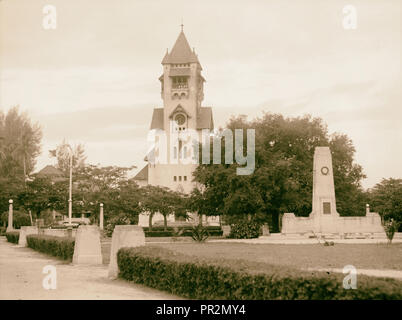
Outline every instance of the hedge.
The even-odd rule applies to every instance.
[[[164,227],[153,227],[151,231],[150,232],[149,227],[143,227],[145,237],[170,237],[177,236],[177,235],[173,227],[167,227],[165,232]],[[207,229],[209,236],[222,236],[223,232],[220,226],[207,226],[203,228]],[[186,237],[191,237],[192,235],[192,228],[191,226],[187,227],[188,226],[184,227],[178,227],[177,230],[182,232],[179,236]]]
[[[18,244],[19,240],[19,231],[13,231],[9,232],[6,232],[5,236],[6,236],[8,242],[9,242],[13,243]]]
[[[203,226],[209,231],[221,231],[221,227],[219,226]],[[152,231],[165,231],[165,230],[164,226],[154,226],[153,228],[152,226]],[[192,228],[192,226],[180,226],[182,227],[177,227],[177,230],[183,230],[181,229],[187,230],[191,230]],[[173,232],[176,228],[169,226],[168,226],[166,230],[172,232]],[[149,231],[149,227],[143,227],[144,232],[145,232]]]
[[[27,245],[34,250],[54,256],[61,258],[65,260],[72,260],[74,252],[75,241],[74,238],[62,237],[43,235],[27,235]]]
[[[157,247],[140,247],[136,248],[123,248],[119,250],[118,255],[119,276],[124,279],[188,298],[195,299],[217,300],[221,299],[240,300],[260,300],[283,299],[288,300],[321,299],[402,299],[402,282],[398,280],[382,278],[375,278],[359,275],[357,279],[357,289],[351,289],[347,290],[343,288],[343,280],[345,275],[341,274],[321,272],[309,272],[290,267],[270,265],[263,263],[240,260],[212,259],[202,259]]]

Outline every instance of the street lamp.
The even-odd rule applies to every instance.
[[[69,201],[68,199],[69,206],[68,210],[69,220],[69,224],[71,227],[72,223],[72,176],[73,158],[73,151],[70,145],[67,145],[68,148],[70,152],[70,164],[69,183]]]

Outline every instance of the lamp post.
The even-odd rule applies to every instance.
[[[8,226],[6,232],[10,232],[13,231],[13,201],[11,198],[9,201],[9,209],[8,222]]]
[[[104,218],[103,207],[103,203],[100,203],[100,222],[99,220],[100,226],[99,224],[100,230],[102,230],[104,229]]]
[[[68,202],[69,206],[68,210],[69,220],[69,224],[71,227],[72,223],[72,176],[73,158],[73,151],[70,145],[67,145],[70,151],[70,162],[69,181],[69,198]]]

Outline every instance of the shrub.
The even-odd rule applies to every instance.
[[[192,228],[192,238],[194,241],[201,242],[205,242],[206,240],[209,236],[207,229],[199,225]]]
[[[18,244],[19,240],[19,232],[17,231],[12,231],[10,232],[6,232],[6,235],[5,233],[8,242],[9,242],[13,243]]]
[[[0,236],[5,236],[6,234],[6,227],[0,227]]]
[[[34,250],[54,256],[61,258],[65,260],[72,260],[74,252],[74,248],[75,242],[74,238],[62,237],[43,235],[27,235],[27,245]]]
[[[153,227],[151,232],[148,227],[143,227],[144,233],[145,233],[145,237],[192,237],[193,235],[193,227],[189,226],[185,226],[187,227],[180,227],[176,228],[170,227],[167,228],[167,231],[164,231],[164,227]],[[220,226],[209,226],[205,227],[202,227],[208,232],[209,236],[222,236],[223,232]]]
[[[231,226],[231,230],[228,238],[245,239],[258,238],[260,234],[260,232],[261,224],[254,221],[239,221]]]
[[[123,248],[118,251],[119,276],[124,279],[192,299],[199,299],[216,300],[223,299],[242,300],[295,299],[402,299],[401,281],[390,279],[372,278],[367,276],[359,275],[357,289],[347,290],[343,288],[343,274],[328,274],[324,272],[309,272],[283,266],[276,266],[262,263],[239,260],[211,259],[202,259],[157,247],[138,247],[136,248]]]
[[[384,228],[389,242],[390,244],[392,242],[395,232],[397,232],[399,227],[399,222],[395,221],[394,219],[390,219],[390,220],[385,222],[384,224]]]
[[[111,237],[113,233],[115,225],[129,225],[136,224],[138,219],[132,218],[129,216],[125,214],[120,214],[118,215],[113,217],[107,220],[107,222],[105,228],[105,232],[108,237]]]

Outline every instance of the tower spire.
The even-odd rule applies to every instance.
[[[183,22],[183,17],[181,20],[181,26],[180,24],[181,28],[181,32],[183,32],[184,25]]]

